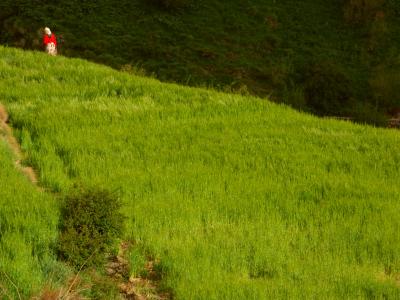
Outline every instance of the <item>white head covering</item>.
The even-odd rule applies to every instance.
[[[51,35],[51,30],[47,27],[46,26],[44,30],[45,34],[50,35]]]

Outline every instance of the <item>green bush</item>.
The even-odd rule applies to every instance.
[[[369,84],[373,101],[375,102],[376,106],[388,111],[394,108],[400,107],[400,95],[399,91],[400,73],[400,65],[396,66],[393,62],[393,64],[389,66],[384,65],[376,67],[369,81]]]
[[[389,28],[387,23],[385,20],[384,14],[383,13],[379,15],[370,23],[370,25],[368,37],[368,50],[372,52],[374,51],[387,49],[389,40],[388,37]]]
[[[328,62],[312,64],[305,72],[304,93],[307,105],[317,113],[324,115],[339,115],[350,104],[353,94],[351,87],[352,84],[343,71],[335,64]]]
[[[106,254],[112,251],[116,245],[116,239],[122,234],[124,222],[124,219],[120,211],[121,207],[121,201],[115,194],[103,189],[93,188],[89,189],[83,188],[78,188],[65,197],[61,212],[59,246],[58,250],[61,258],[78,268],[85,266],[100,265],[105,260]]]
[[[362,123],[372,124],[376,126],[382,126],[386,127],[388,124],[387,118],[384,113],[377,108],[377,107],[370,103],[357,103],[353,109],[354,120],[357,122]]]
[[[386,0],[346,0],[344,6],[344,17],[346,22],[356,24],[365,23],[370,21],[374,19],[376,15],[382,8]]]
[[[185,8],[190,4],[190,0],[151,0],[151,2],[160,8],[168,10],[178,10],[184,8]]]
[[[307,108],[305,101],[304,92],[303,88],[300,86],[295,86],[291,88],[287,88],[283,89],[281,96],[282,102],[293,107],[297,109],[306,110]]]

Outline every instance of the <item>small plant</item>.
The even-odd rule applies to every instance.
[[[104,262],[107,253],[111,252],[115,246],[116,238],[122,234],[124,222],[124,218],[120,212],[121,206],[121,201],[115,194],[103,189],[93,188],[88,189],[84,188],[78,188],[66,197],[61,211],[61,215],[59,245],[59,254],[61,258],[78,268],[85,266],[86,267]]]
[[[118,296],[120,296],[118,287],[113,280],[112,280],[107,276],[102,275],[101,273],[97,273],[92,271],[89,275],[88,282],[91,288],[83,293],[87,298],[85,299],[122,299]]]
[[[387,23],[385,19],[385,14],[381,11],[376,14],[376,15],[374,19],[370,24],[369,32],[368,49],[370,51],[375,51],[381,49],[386,49],[387,47],[388,37],[388,33],[389,31]]]
[[[318,113],[328,115],[330,114],[337,115],[350,104],[352,98],[351,81],[346,77],[344,72],[336,65],[329,62],[322,62],[310,66],[305,73],[304,92],[307,105]]]
[[[373,124],[377,126],[387,126],[387,118],[384,113],[377,108],[377,107],[370,103],[357,103],[353,109],[354,113],[354,119],[356,122],[363,123]]]
[[[399,73],[400,66],[396,66],[394,61],[392,65],[383,65],[376,67],[369,81],[370,91],[371,89],[371,95],[376,107],[379,107],[389,111],[390,110],[400,106],[400,96],[398,92],[398,85],[400,81],[400,71]]]
[[[144,77],[148,74],[147,73],[145,69],[137,65],[125,64],[120,67],[120,69],[121,71],[126,73],[139,76]]]
[[[177,10],[185,8],[190,5],[190,0],[151,0],[151,2],[160,8],[168,10]]]
[[[346,0],[344,6],[344,17],[346,22],[354,24],[363,24],[372,20],[375,16],[380,10],[383,6],[386,0]]]

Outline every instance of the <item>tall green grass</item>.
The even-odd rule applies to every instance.
[[[153,1],[139,0],[104,0],[100,2],[84,2],[76,0],[60,0],[56,3],[33,0],[19,1],[3,0],[0,4],[0,43],[32,49],[41,49],[39,29],[49,25],[63,41],[59,50],[66,56],[79,57],[130,71],[151,74],[164,81],[172,81],[193,86],[212,86],[222,89],[249,92],[258,95],[270,95],[271,99],[322,115],[351,116],[360,121],[368,121],[374,124],[385,123],[385,113],[400,105],[395,77],[391,80],[387,74],[399,73],[398,54],[400,47],[400,2],[393,0],[376,1],[298,0],[229,0],[173,0]],[[310,90],[310,86],[322,96],[318,103]],[[385,85],[375,83],[384,75],[387,80]],[[356,22],[358,17],[368,17],[364,22]],[[311,75],[317,70],[317,78]]]
[[[57,234],[58,208],[53,198],[39,191],[16,169],[11,152],[0,134],[0,299],[27,299],[31,295],[39,292],[43,286],[55,284],[61,279],[63,267],[58,264],[52,250]]]
[[[375,298],[399,299],[400,250],[400,192],[399,177],[400,173],[399,132],[312,117],[269,102],[263,99],[218,93],[210,90],[186,88],[117,72],[78,60],[48,57],[40,54],[0,48],[0,97],[9,110],[12,124],[31,165],[38,170],[40,183],[47,188],[59,192],[67,191],[75,182],[122,190],[128,229],[124,238],[134,240],[137,245],[131,261],[141,264],[148,255],[158,262],[156,267],[162,275],[162,287],[171,290],[176,299]],[[140,266],[135,266],[134,271],[140,273]]]

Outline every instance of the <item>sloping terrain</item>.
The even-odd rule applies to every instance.
[[[24,299],[30,294],[39,292],[46,285],[57,284],[67,272],[65,268],[56,261],[56,257],[52,250],[57,236],[58,206],[53,198],[40,191],[29,181],[29,177],[24,176],[21,169],[15,162],[16,157],[11,148],[7,137],[9,133],[3,125],[5,114],[1,110],[0,115],[0,259],[0,299]]]
[[[400,3],[393,0],[346,1],[324,0],[284,1],[266,0],[197,1],[189,0],[107,0],[96,3],[66,0],[55,3],[43,0],[27,1],[3,0],[0,6],[0,43],[32,49],[40,49],[40,36],[37,32],[41,27],[50,26],[60,37],[60,51],[67,56],[79,57],[124,69],[131,72],[152,74],[164,81],[172,81],[195,86],[210,86],[265,96],[269,95],[272,100],[287,103],[297,108],[325,115],[352,116],[358,120],[378,123],[383,121],[385,113],[400,105],[398,86],[400,70],[399,56],[400,42]]]
[[[161,285],[177,299],[196,299],[347,298],[400,298],[399,280],[400,268],[400,218],[399,152],[400,138],[397,130],[387,130],[330,120],[322,120],[261,99],[161,83],[153,79],[134,76],[76,59],[54,58],[38,53],[0,48],[0,99],[10,112],[10,123],[27,157],[25,163],[37,169],[39,184],[54,192],[64,193],[75,183],[100,186],[112,190],[119,190],[123,197],[127,228],[124,239],[134,241],[135,248],[131,255],[132,275],[140,271],[149,256],[157,264],[153,267],[162,275]],[[12,167],[10,155],[2,154],[7,170],[20,180],[2,175],[0,193],[5,193],[1,222],[21,209],[19,199],[24,199],[24,189],[15,188],[23,178]],[[32,236],[42,241],[41,227],[47,226],[51,239],[55,234],[54,224],[58,210],[46,203],[47,196],[37,192],[25,182],[27,191],[44,199],[32,203],[20,200],[28,206],[41,204],[33,212],[43,215],[40,225],[28,225],[35,232]],[[8,271],[13,281],[26,282],[19,274]],[[40,272],[40,265],[29,266],[31,272]],[[10,227],[9,234],[18,235],[17,227]],[[13,256],[26,253],[12,247]],[[3,233],[0,240],[1,247],[7,244]],[[25,261],[20,260],[12,265],[15,269]]]

